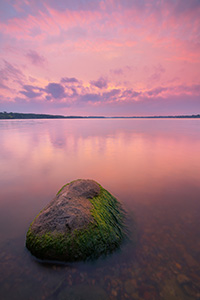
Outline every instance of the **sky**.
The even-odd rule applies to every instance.
[[[97,116],[138,116],[196,114],[200,114],[200,0],[67,0],[0,0],[0,111],[44,113],[68,115]]]

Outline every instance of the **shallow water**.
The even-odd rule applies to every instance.
[[[81,300],[96,299],[177,300],[200,300],[200,186],[200,120],[158,119],[98,119],[82,120],[0,120],[0,296],[4,300],[23,299],[60,299]],[[78,178],[87,178],[94,179],[118,198],[122,203],[128,214],[129,236],[133,237],[135,219],[137,226],[137,242],[135,247],[131,239],[117,252],[107,257],[91,262],[64,264],[66,265],[42,263],[35,260],[25,248],[25,236],[30,223],[42,208],[51,200],[63,184]]]

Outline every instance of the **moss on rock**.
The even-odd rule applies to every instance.
[[[112,252],[119,247],[125,235],[124,230],[124,212],[120,204],[117,199],[101,186],[95,182],[90,180],[76,180],[62,187],[56,196],[44,210],[43,209],[31,224],[27,233],[26,240],[26,247],[38,258],[43,259],[65,261],[73,261],[91,259],[97,258],[101,255],[105,255]],[[81,205],[87,201],[89,201],[89,208],[90,216],[87,216],[87,221],[80,226],[75,222],[76,226],[68,224],[66,219],[64,230],[58,230],[58,226],[52,229],[51,226],[45,226],[45,229],[42,228],[42,224],[38,221],[41,215],[48,215],[50,210],[52,209],[52,204],[59,209],[60,199],[66,202],[66,206],[62,207],[66,212],[68,208],[68,200],[73,201],[73,194],[69,190],[72,185],[72,190],[77,192],[81,184],[81,194],[80,189],[74,197],[82,201]],[[90,190],[87,196],[84,189],[90,187],[90,183],[94,185],[98,185],[98,192],[95,191],[94,196]],[[71,218],[67,214],[66,218]],[[48,221],[49,225],[53,221]],[[54,219],[58,224],[57,220]]]

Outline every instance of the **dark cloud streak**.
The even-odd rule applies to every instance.
[[[61,84],[57,83],[50,83],[46,86],[45,91],[49,94],[54,98],[57,99],[61,99],[65,97],[65,90],[63,86]]]
[[[46,61],[44,57],[40,55],[34,50],[29,50],[26,54],[26,56],[33,65],[42,66],[44,65],[45,61]]]
[[[73,77],[72,78],[66,77],[62,77],[64,78],[61,78],[60,82],[63,83],[79,83],[81,82],[77,79]]]
[[[42,93],[38,91],[41,91],[41,89],[37,87],[29,85],[24,85],[23,88],[25,90],[21,91],[20,92],[20,93],[26,96],[26,97],[31,99],[34,98],[40,97],[42,94]],[[39,92],[36,92],[37,91]]]
[[[94,86],[99,88],[100,89],[107,88],[108,84],[107,80],[105,78],[101,77],[97,80],[96,81],[92,80],[94,81],[90,81],[90,84]]]
[[[23,85],[25,80],[25,77],[21,70],[17,68],[8,62],[9,61],[3,60],[4,64],[4,66],[1,70],[0,68],[0,81],[1,85],[9,89],[6,85],[5,82],[12,82],[17,83],[21,85]]]

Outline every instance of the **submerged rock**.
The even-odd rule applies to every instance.
[[[80,284],[78,285],[77,285],[70,287],[67,286],[63,289],[61,291],[58,295],[58,299],[60,300],[64,300],[68,299],[73,300],[89,300],[87,299],[94,300],[100,300],[104,299],[105,300],[109,300],[109,299],[105,291],[99,286],[91,286]]]
[[[124,213],[119,202],[109,192],[102,188],[99,184],[92,180],[84,180],[80,179],[64,185],[53,200],[42,210],[29,227],[26,238],[26,245],[33,255],[41,259],[68,261],[84,260],[91,258],[96,258],[103,254],[111,252],[119,246],[124,237],[124,228],[123,223]]]

